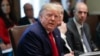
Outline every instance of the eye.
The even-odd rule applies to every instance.
[[[57,15],[55,15],[55,18],[59,18],[59,16]]]
[[[89,13],[84,11],[80,11],[77,13],[81,14],[84,13],[85,14]]]
[[[77,12],[80,14],[83,12],[81,11]]]
[[[62,14],[64,14],[63,10],[61,13]]]
[[[47,14],[48,17],[51,17],[53,15],[51,14]]]
[[[5,5],[9,6],[11,5],[7,4]]]
[[[5,6],[3,5],[5,4],[1,4],[1,7]]]

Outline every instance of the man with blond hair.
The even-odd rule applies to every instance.
[[[64,56],[63,50],[61,37],[60,34],[60,33],[57,27],[58,27],[58,26],[61,22],[61,10],[59,9],[62,9],[58,6],[56,5],[58,4],[51,3],[47,3],[49,4],[45,4],[41,9],[39,13],[39,20],[27,28],[23,34],[20,41],[18,45],[17,52],[17,56]],[[68,56],[67,53],[65,56]]]

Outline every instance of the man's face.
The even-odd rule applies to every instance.
[[[59,25],[57,26],[60,26],[62,21],[63,21],[64,11],[61,5],[59,5],[57,6],[61,9],[59,9],[60,13],[60,18],[61,18],[58,23]]]
[[[47,31],[53,31],[58,25],[60,21],[61,23],[60,12],[56,9],[51,9],[49,10],[45,10],[43,11],[41,16],[40,19],[42,24]]]
[[[31,5],[26,5],[25,8],[25,13],[28,18],[33,18],[33,9]]]
[[[86,6],[83,6],[81,5],[76,9],[75,13],[76,21],[81,24],[85,22],[86,20],[88,11]]]
[[[10,13],[10,6],[8,1],[7,0],[3,0],[1,4],[1,8],[3,12],[3,13],[8,14]]]

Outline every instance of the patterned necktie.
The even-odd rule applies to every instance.
[[[49,38],[52,48],[52,52],[53,56],[59,56],[58,50],[56,44],[55,39],[54,41],[54,37],[52,33],[49,33]]]

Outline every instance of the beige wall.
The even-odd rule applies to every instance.
[[[99,14],[100,16],[100,0],[86,0],[87,6],[88,4],[89,12],[90,14],[97,15]]]

